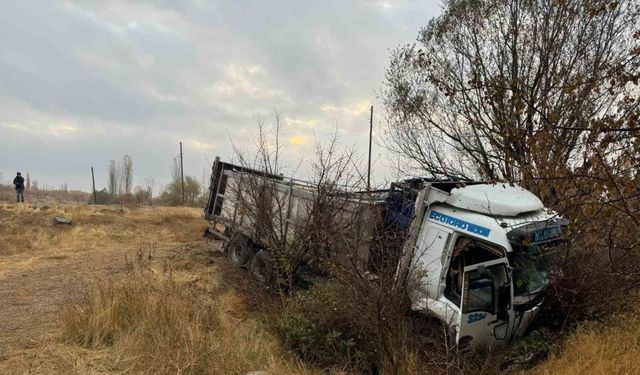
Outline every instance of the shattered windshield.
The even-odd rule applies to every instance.
[[[545,287],[549,282],[549,270],[548,263],[544,257],[540,255],[535,255],[523,253],[511,253],[510,265],[513,269],[514,295],[527,295],[535,292]]]
[[[512,273],[514,286],[514,296],[527,295],[538,292],[546,287],[549,283],[549,279],[553,260],[564,245],[564,242],[557,241],[553,243],[547,243],[543,245],[531,245],[526,247],[519,251],[513,252],[509,254],[510,265],[513,269]]]

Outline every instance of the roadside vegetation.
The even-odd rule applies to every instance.
[[[15,324],[11,334],[0,337],[0,373],[129,374],[167,374],[184,373],[239,374],[254,370],[267,370],[275,374],[321,374],[318,369],[304,363],[283,345],[275,334],[268,330],[252,309],[251,289],[244,275],[230,267],[225,258],[216,257],[211,253],[219,244],[203,242],[202,235],[205,226],[200,210],[187,208],[56,205],[47,208],[27,205],[0,204],[0,235],[3,240],[0,246],[0,293],[3,297],[2,324]],[[52,216],[65,216],[72,219],[72,225],[53,224]],[[42,297],[37,290],[48,289]]]
[[[179,373],[240,374],[253,370],[265,370],[275,374],[311,374],[319,372],[305,369],[304,364],[282,348],[277,339],[244,311],[244,303],[235,290],[223,290],[205,269],[195,269],[193,263],[173,264],[166,262],[153,262],[154,254],[144,249],[128,262],[126,271],[116,279],[97,280],[77,298],[65,305],[61,312],[63,342],[69,345],[102,354],[90,359],[88,364],[93,368],[102,368],[114,373],[174,374]],[[186,254],[181,258],[187,258],[192,254]]]
[[[640,370],[636,359],[640,354],[640,342],[638,338],[640,334],[640,315],[638,311],[636,301],[636,307],[626,313],[610,316],[605,323],[601,322],[588,322],[583,324],[572,334],[566,340],[563,344],[562,349],[553,354],[546,360],[533,369],[530,373],[536,375],[567,374],[640,374]]]
[[[368,307],[353,299],[353,292],[338,283],[319,283],[309,289],[282,296],[266,293],[249,278],[248,271],[233,267],[226,258],[217,254],[219,243],[203,243],[201,235],[204,228],[200,210],[177,208],[122,208],[103,206],[60,206],[49,209],[11,204],[0,206],[0,227],[3,243],[25,243],[23,248],[2,248],[0,277],[5,288],[28,288],[31,282],[23,276],[14,285],[15,274],[37,274],[38,282],[51,283],[41,269],[54,267],[51,272],[75,283],[60,285],[57,307],[49,314],[29,306],[48,304],[41,299],[24,301],[28,311],[24,326],[1,340],[0,372],[17,373],[121,374],[126,373],[173,374],[177,373],[240,374],[255,370],[268,371],[272,374],[361,374],[380,360],[378,323],[367,316]],[[538,358],[540,365],[527,372],[527,358],[540,353],[540,335],[535,332],[516,348],[506,352],[464,358],[441,346],[443,335],[423,335],[425,326],[397,310],[400,320],[393,350],[400,366],[395,372],[388,368],[380,373],[423,374],[426,369],[433,374],[514,372],[538,374],[639,373],[632,359],[640,352],[638,314],[633,311],[598,322],[582,324],[564,343],[558,343],[548,359]],[[52,215],[67,215],[74,220],[73,226],[59,226],[51,222]],[[3,314],[12,309],[13,300],[4,298]],[[92,271],[93,264],[108,267],[109,273]],[[3,322],[18,317],[2,314]],[[24,233],[37,233],[36,238],[22,237]],[[69,268],[54,268],[66,261]],[[5,339],[17,340],[10,344],[2,344]],[[33,342],[38,335],[46,338]],[[501,368],[506,361],[510,367]]]

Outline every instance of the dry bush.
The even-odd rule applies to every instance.
[[[305,360],[317,363],[322,366],[331,367],[342,367],[357,371],[369,370],[377,366],[376,344],[372,339],[376,335],[367,324],[355,314],[357,308],[349,303],[349,297],[342,287],[333,283],[319,283],[307,291],[299,291],[284,303],[282,309],[273,314],[272,324],[286,344],[293,349]]]
[[[499,361],[494,360],[492,353],[461,353],[450,343],[447,330],[442,324],[419,313],[408,313],[408,306],[395,306],[382,296],[360,295],[363,291],[379,292],[385,290],[376,284],[365,288],[346,285],[341,281],[333,279],[317,283],[308,290],[300,290],[288,298],[268,316],[267,322],[278,334],[283,342],[304,360],[321,367],[345,369],[354,374],[390,374],[407,375],[428,373],[433,374],[472,374],[498,372]]]
[[[252,370],[267,370],[274,374],[298,374],[315,373],[290,358],[288,354],[278,346],[278,342],[251,319],[233,316],[242,312],[241,301],[232,293],[224,293],[210,285],[200,285],[192,279],[182,280],[175,277],[170,267],[150,267],[149,253],[139,253],[136,261],[131,264],[127,273],[115,279],[97,281],[86,291],[65,305],[61,313],[63,328],[63,337],[69,344],[92,350],[95,354],[89,367],[103,368],[118,373],[171,374],[182,373],[217,374],[243,373]]]

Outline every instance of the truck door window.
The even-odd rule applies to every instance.
[[[462,279],[464,267],[471,265],[485,262],[505,256],[504,252],[481,242],[465,237],[459,237],[456,242],[453,251],[449,268],[445,280],[445,297],[455,304],[459,307],[462,289]]]
[[[493,279],[485,278],[478,274],[477,270],[473,270],[470,275],[469,290],[469,295],[468,312],[480,311],[493,313],[494,299],[494,290]]]
[[[508,283],[507,273],[504,265],[496,265],[485,268],[481,267],[469,273],[468,300],[465,313],[479,311],[487,312],[494,314],[497,312],[498,306],[496,299],[498,298],[498,289],[502,286]]]

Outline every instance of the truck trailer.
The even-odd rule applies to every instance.
[[[341,195],[338,219],[348,221],[357,216],[357,230],[351,231],[359,265],[365,270],[373,259],[389,254],[376,254],[375,238],[381,238],[374,231],[392,231],[402,234],[403,238],[393,259],[397,275],[413,280],[408,291],[411,309],[437,319],[448,327],[452,337],[459,346],[480,348],[508,342],[525,334],[542,306],[551,278],[551,262],[567,245],[569,221],[543,205],[540,199],[520,186],[508,183],[442,180],[426,178],[415,178],[392,183],[388,189],[372,191],[336,190],[331,193]],[[224,241],[223,248],[235,264],[258,270],[254,275],[264,283],[269,277],[258,271],[271,261],[267,242],[262,238],[256,218],[249,214],[261,201],[247,192],[259,185],[272,187],[271,198],[280,202],[268,212],[283,219],[278,221],[281,230],[294,240],[304,221],[309,219],[309,204],[317,193],[314,184],[225,162],[216,157],[212,172],[205,218],[211,223],[205,235]]]

